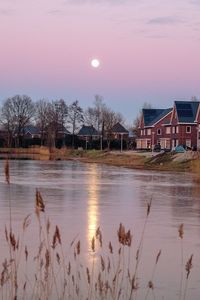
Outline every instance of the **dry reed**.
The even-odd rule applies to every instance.
[[[133,242],[133,236],[130,229],[126,230],[124,225],[121,222],[116,234],[116,238],[120,244],[118,248],[110,240],[107,245],[103,239],[103,235],[99,226],[95,234],[91,241],[90,259],[87,265],[84,259],[85,253],[82,251],[81,242],[76,236],[71,243],[67,252],[63,241],[60,229],[57,224],[53,230],[50,222],[46,215],[45,202],[39,190],[36,190],[35,199],[35,208],[39,227],[38,250],[33,260],[27,245],[24,245],[24,236],[29,227],[32,216],[28,215],[24,220],[22,226],[22,233],[18,236],[13,232],[12,225],[10,221],[10,228],[5,227],[5,238],[10,250],[10,256],[3,261],[0,278],[0,294],[2,299],[86,299],[90,300],[95,299],[136,299],[138,290],[140,289],[138,272],[142,256],[143,243],[147,222],[149,218],[152,204],[151,199],[147,204],[146,216],[138,247]],[[156,272],[161,255],[161,249],[156,254],[152,269],[152,273],[145,288],[145,299],[149,297],[149,292],[153,293],[153,297],[156,290]],[[185,264],[186,277],[184,293],[181,295],[181,299],[185,300],[187,295],[188,283],[193,264],[193,255],[191,255]],[[9,163],[7,162],[5,166],[5,175],[6,181],[10,186],[10,176]],[[180,224],[178,231],[179,236],[182,241],[184,235],[183,224]],[[28,271],[28,265],[34,265],[34,269]]]

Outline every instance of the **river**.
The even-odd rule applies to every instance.
[[[36,247],[36,236],[39,229],[35,215],[35,194],[36,188],[40,191],[45,202],[46,214],[51,221],[51,226],[59,225],[65,244],[69,243],[76,237],[82,241],[84,254],[88,255],[92,238],[95,234],[96,229],[100,226],[105,241],[112,240],[115,245],[117,241],[117,231],[120,223],[125,224],[126,230],[130,228],[133,235],[133,243],[136,248],[139,243],[146,218],[147,204],[152,200],[151,208],[144,234],[142,253],[142,261],[140,265],[138,299],[143,299],[140,293],[144,292],[147,284],[151,277],[155,259],[159,249],[161,253],[154,278],[154,290],[148,294],[148,299],[180,299],[179,289],[181,276],[183,276],[183,292],[186,274],[185,265],[191,254],[193,254],[193,266],[189,277],[187,289],[187,299],[200,300],[200,188],[192,174],[135,170],[128,169],[121,167],[82,163],[75,161],[49,161],[15,160],[10,161],[10,187],[6,184],[4,174],[4,161],[0,160],[1,171],[0,180],[0,206],[1,262],[8,254],[8,248],[5,241],[4,234],[5,223],[9,227],[9,198],[11,203],[12,215],[12,224],[16,232],[20,232],[24,218],[30,213],[31,222],[27,237],[29,246],[33,252]],[[181,223],[184,223],[184,235],[182,241],[178,233],[178,229]],[[183,252],[183,263],[180,259]]]

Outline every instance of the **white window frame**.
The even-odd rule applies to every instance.
[[[192,148],[191,147],[191,139],[186,139],[186,147]]]
[[[147,129],[147,135],[150,136],[151,134],[151,129]]]
[[[172,127],[168,126],[166,128],[166,134],[171,134],[171,128]]]
[[[191,126],[186,126],[186,133],[191,133]],[[190,131],[187,130],[188,128],[189,130]]]
[[[157,131],[157,135],[161,135],[162,134],[162,130],[159,128],[158,127]],[[158,132],[159,130],[160,132],[159,134]]]

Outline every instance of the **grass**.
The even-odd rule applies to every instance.
[[[46,213],[46,206],[42,195],[39,190],[36,190],[35,197],[35,218],[38,228],[38,235],[35,239],[37,243],[37,253],[33,255],[31,250],[27,245],[29,226],[33,218],[32,214],[27,216],[23,220],[22,232],[16,233],[14,229],[14,225],[12,221],[12,210],[9,191],[11,179],[8,160],[5,163],[5,179],[8,187],[9,213],[9,225],[5,227],[5,239],[9,249],[7,257],[3,261],[0,278],[0,295],[2,299],[86,299],[90,300],[95,299],[138,299],[138,292],[142,275],[140,269],[143,257],[143,252],[149,250],[144,248],[145,234],[151,212],[152,201],[147,202],[145,219],[141,235],[138,244],[135,243],[133,233],[122,224],[120,223],[117,232],[113,235],[118,239],[117,247],[112,241],[106,242],[100,227],[96,229],[96,234],[92,237],[90,247],[88,250],[90,261],[85,262],[85,254],[82,250],[82,241],[75,237],[69,245],[64,244],[63,239],[59,225],[52,225]],[[177,230],[177,234],[180,239],[181,251],[180,259],[181,263],[181,271],[179,293],[179,300],[183,300],[187,299],[187,295],[191,270],[193,262],[193,254],[185,261],[183,244],[184,232],[184,225],[181,223]],[[159,266],[159,261],[163,251],[159,250],[155,255],[155,258],[152,262],[152,272],[150,277],[146,281],[146,286],[144,290],[144,299],[156,298],[156,273]]]
[[[197,173],[200,173],[200,158],[198,152],[194,159],[176,160],[174,155],[170,153],[160,153],[155,156],[146,156],[146,153],[140,153],[140,154],[132,152],[122,152],[117,151],[113,152],[111,151],[89,150],[75,150],[65,147],[60,149],[54,148],[41,147],[35,146],[37,147],[25,148],[0,148],[0,153],[4,154],[13,155],[30,155],[33,159],[46,160],[79,160],[83,162],[96,163],[101,163],[110,165],[121,166],[129,168],[140,169],[154,170],[163,171],[189,171]]]

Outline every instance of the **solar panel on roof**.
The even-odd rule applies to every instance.
[[[182,117],[193,117],[193,113],[191,109],[190,110],[188,109],[189,110],[183,109],[178,109],[180,110],[176,110],[178,111],[178,115],[180,115]]]
[[[191,104],[187,103],[178,103],[176,104],[177,108],[178,109],[191,109]]]

